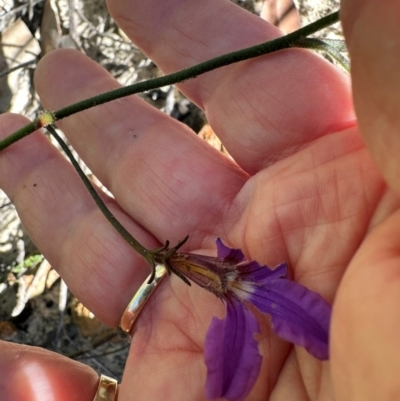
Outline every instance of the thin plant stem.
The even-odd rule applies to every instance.
[[[179,83],[219,68],[238,62],[261,56],[270,53],[296,46],[296,42],[308,36],[339,21],[339,10],[322,18],[285,36],[254,46],[220,56],[174,73],[157,78],[137,83],[104,93],[73,104],[51,113],[53,120],[45,123],[39,117],[33,122],[27,125],[0,141],[0,151],[4,149],[43,126],[82,111],[113,100],[141,92],[147,91],[165,86]]]
[[[106,206],[104,202],[99,195],[82,169],[69,148],[62,138],[58,134],[52,125],[48,125],[46,128],[58,143],[69,159],[98,207],[106,218],[124,239],[128,244],[147,260],[151,252],[141,244],[127,231]]]
[[[187,241],[188,237],[187,236],[172,248],[169,248],[169,241],[167,241],[165,245],[159,248],[150,250],[146,248],[129,233],[125,228],[115,217],[107,207],[79,165],[73,154],[64,141],[58,134],[53,126],[49,124],[45,127],[58,143],[69,159],[98,207],[106,218],[127,243],[145,259],[150,264],[151,270],[151,274],[148,283],[152,282],[155,276],[156,268],[156,264],[165,264],[168,259]]]
[[[341,53],[341,51],[333,46],[327,41],[315,38],[304,38],[296,42],[296,47],[306,48],[308,49],[324,51],[337,61],[344,68],[346,72],[350,72],[350,65],[348,60]]]

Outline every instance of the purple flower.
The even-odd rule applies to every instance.
[[[168,267],[182,278],[186,277],[221,298],[227,307],[227,313],[224,319],[213,318],[205,339],[205,360],[207,368],[206,395],[211,399],[223,397],[231,401],[239,401],[245,398],[255,383],[261,367],[262,358],[258,350],[258,343],[254,335],[259,332],[258,322],[245,303],[251,303],[262,312],[270,315],[272,319],[272,328],[279,337],[305,348],[317,358],[323,360],[329,358],[329,330],[331,306],[318,294],[289,279],[287,264],[283,263],[273,269],[260,265],[254,261],[247,261],[241,250],[228,248],[218,238],[217,243],[218,257],[212,257],[187,253],[176,253],[168,262]]]

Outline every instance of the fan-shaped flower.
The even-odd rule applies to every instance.
[[[228,308],[225,319],[213,318],[205,339],[205,360],[207,368],[206,394],[208,398],[213,399],[221,397],[233,401],[243,400],[252,388],[258,376],[262,360],[255,335],[259,330],[258,322],[246,304],[251,303],[262,312],[270,315],[272,319],[272,328],[279,337],[305,348],[318,359],[329,359],[329,330],[331,307],[320,295],[289,279],[287,263],[283,263],[272,269],[267,266],[263,266],[254,261],[248,261],[240,249],[227,248],[219,238],[217,241],[218,257],[212,257],[187,253],[177,253],[170,258],[167,264],[170,270],[189,279],[219,297]]]

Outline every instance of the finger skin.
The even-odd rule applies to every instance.
[[[131,96],[75,114],[59,123],[72,145],[100,181],[111,191],[119,205],[143,227],[153,234],[161,242],[169,241],[176,243],[189,234],[189,244],[192,249],[214,245],[215,238],[227,230],[221,223],[227,206],[249,177],[233,161],[211,147],[182,124],[150,106],[137,96]],[[51,109],[58,108],[81,99],[116,88],[119,84],[101,67],[77,51],[63,51],[51,52],[38,66],[35,77],[36,87],[45,107]]]
[[[342,0],[341,15],[345,35],[351,58],[351,68],[355,108],[362,137],[377,166],[389,185],[397,195],[397,211],[376,225],[359,249],[349,266],[339,288],[334,305],[331,333],[332,376],[336,400],[400,400],[400,348],[399,343],[400,319],[398,311],[400,300],[400,213],[398,205],[400,166],[400,75],[400,4],[396,1],[368,1]]]
[[[116,325],[124,309],[149,272],[148,265],[121,237],[100,212],[70,164],[48,140],[42,133],[37,132],[14,144],[0,153],[0,185],[15,204],[20,217],[27,232],[55,269],[60,273],[70,289],[88,308],[107,324]],[[155,239],[134,222],[110,199],[104,195],[104,199],[123,225],[147,246],[153,248],[160,245]],[[28,122],[21,116],[5,114],[0,116],[0,137],[2,138]]]
[[[6,401],[92,401],[99,382],[99,378],[92,368],[67,358],[40,348],[24,346],[0,341],[0,378],[1,400]]]
[[[362,136],[383,175],[396,192],[400,195],[400,164],[398,160],[400,152],[400,36],[400,2],[391,0],[382,2],[374,0],[361,1],[343,0],[341,15],[345,35],[351,58],[351,66],[355,108]]]
[[[234,159],[245,171],[252,174],[286,156],[294,153],[306,143],[327,134],[355,125],[348,76],[337,69],[318,56],[308,51],[291,49],[219,69],[179,85],[180,89],[206,112],[208,120]],[[228,0],[169,0],[161,2],[154,0],[141,1],[135,0],[108,0],[108,6],[113,17],[132,40],[166,73],[179,70],[225,53],[264,42],[280,36],[279,30],[260,18],[238,7]]]
[[[398,311],[400,300],[400,274],[399,270],[400,260],[400,213],[399,211],[376,227],[360,248],[348,268],[343,278],[334,303],[331,332],[331,356],[333,383],[336,399],[342,401],[359,400],[370,401],[379,399],[390,401],[400,400],[400,384],[398,379],[400,374],[400,348],[399,344],[400,318]]]

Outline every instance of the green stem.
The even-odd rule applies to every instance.
[[[324,51],[341,64],[341,66],[347,71],[345,72],[350,72],[350,65],[348,61],[341,53],[341,49],[336,48],[332,46],[330,42],[323,40],[315,38],[302,38],[294,43],[294,47],[306,48],[308,49]]]
[[[106,206],[104,202],[100,197],[88,178],[79,165],[71,151],[63,140],[56,131],[53,126],[49,125],[46,127],[49,132],[56,140],[71,162],[96,204],[107,219],[118,232],[132,248],[133,248],[141,255],[152,265],[153,265],[152,251],[147,249],[134,238],[122,225],[115,217]]]
[[[54,120],[53,122],[89,108],[123,97],[161,87],[178,83],[198,76],[205,73],[237,62],[246,60],[291,47],[299,40],[308,36],[339,21],[339,12],[337,11],[322,18],[296,31],[282,37],[254,46],[220,56],[172,74],[157,78],[141,82],[114,90],[92,97],[68,106],[52,113]],[[40,121],[36,120],[10,135],[0,142],[0,151],[33,132],[44,125]]]

